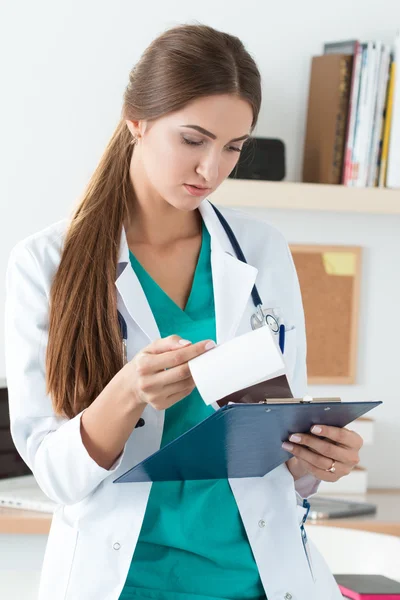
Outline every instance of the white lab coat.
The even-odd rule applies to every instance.
[[[18,243],[12,250],[7,271],[6,318],[6,366],[10,408],[11,433],[17,449],[34,474],[39,485],[48,497],[59,504],[53,518],[44,559],[38,600],[117,600],[124,585],[141,528],[152,483],[113,484],[114,480],[125,471],[159,449],[163,431],[164,413],[147,406],[143,414],[145,426],[133,430],[120,457],[109,470],[102,468],[88,454],[81,440],[80,429],[81,413],[71,419],[55,416],[49,396],[45,392],[45,355],[48,327],[48,300],[52,278],[58,267],[63,240],[68,222],[63,220]],[[222,210],[237,237],[249,264],[240,262],[209,202],[204,200],[199,209],[211,236],[211,259],[215,301],[217,344],[221,343],[250,330],[250,318],[254,311],[250,290],[256,282],[265,307],[281,307],[287,328],[285,358],[294,396],[306,393],[306,348],[304,318],[298,281],[287,243],[279,232],[264,222],[237,210],[227,209]],[[341,595],[323,558],[310,540],[308,558],[301,537],[300,524],[304,514],[303,499],[317,491],[319,481],[309,474],[296,482],[284,463],[263,477],[229,480],[259,571],[268,600],[341,600]],[[130,263],[126,236],[122,232],[116,283],[119,310],[125,318],[128,329],[128,360],[160,335],[148,302]],[[207,536],[207,522],[199,523]]]

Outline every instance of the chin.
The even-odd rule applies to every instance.
[[[183,199],[181,198],[177,199],[176,197],[170,199],[166,199],[167,202],[176,209],[189,212],[197,209],[206,197],[191,197],[189,196]]]

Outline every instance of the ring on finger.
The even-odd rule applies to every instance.
[[[337,461],[333,460],[332,463],[331,467],[329,469],[325,469],[325,471],[334,473],[336,470],[335,466],[336,462]]]

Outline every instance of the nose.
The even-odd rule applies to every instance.
[[[196,173],[200,175],[204,180],[206,185],[213,187],[216,183],[218,179],[219,171],[219,158],[216,153],[212,152],[204,154],[196,169]]]

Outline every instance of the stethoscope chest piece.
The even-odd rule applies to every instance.
[[[267,324],[273,333],[277,334],[279,330],[279,324],[277,319],[270,309],[263,309],[261,305],[259,305],[256,312],[252,315],[250,320],[252,329],[255,330],[261,328]]]

